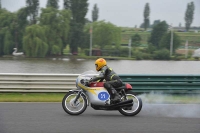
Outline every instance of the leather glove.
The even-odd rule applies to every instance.
[[[91,78],[88,82],[89,85],[92,81],[93,83],[93,78]]]

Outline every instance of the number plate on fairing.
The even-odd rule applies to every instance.
[[[106,92],[101,92],[98,94],[98,98],[102,101],[104,101],[108,99],[109,98],[109,94]]]

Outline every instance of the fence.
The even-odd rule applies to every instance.
[[[66,92],[70,90],[71,89],[76,89],[75,81],[77,77],[80,74],[41,74],[21,73],[0,73],[0,92]],[[140,93],[155,91],[155,92],[160,91],[166,93],[200,93],[200,75],[134,75],[120,74],[121,79],[125,82],[126,82],[130,83],[133,87],[133,92]]]

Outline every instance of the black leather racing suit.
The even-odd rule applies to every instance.
[[[117,93],[115,89],[113,88],[117,88],[122,86],[122,82],[120,78],[113,70],[113,69],[107,66],[104,66],[104,67],[100,69],[100,74],[96,77],[95,77],[89,81],[95,81],[99,80],[103,81],[105,78],[106,82],[105,81],[104,86],[108,91],[111,95],[111,98],[113,98],[116,93]]]

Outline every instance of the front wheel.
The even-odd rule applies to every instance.
[[[87,100],[84,96],[80,95],[80,96],[76,101],[75,103],[75,98],[77,97],[78,93],[76,92],[68,92],[64,97],[62,101],[62,106],[65,112],[71,115],[79,115],[83,113],[86,109],[87,107]]]
[[[141,111],[142,107],[142,100],[138,97],[131,93],[127,93],[125,97],[124,95],[122,98],[123,101],[132,99],[133,101],[133,106],[131,107],[123,107],[119,109],[119,112],[124,115],[127,116],[134,116],[136,115]]]

